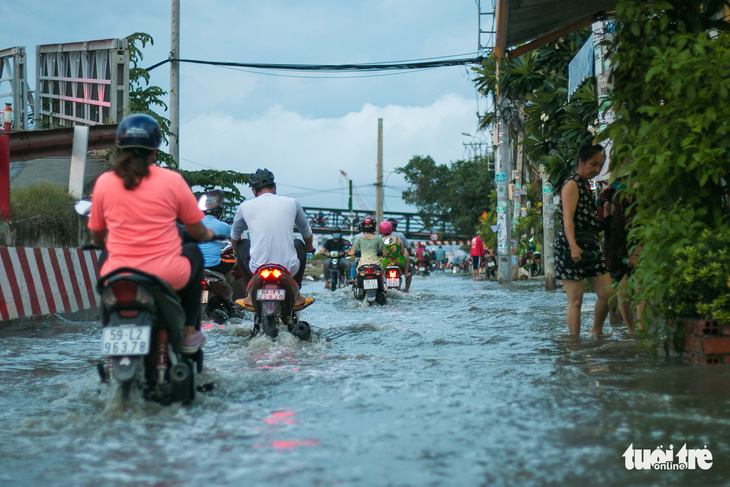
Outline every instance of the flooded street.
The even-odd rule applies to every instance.
[[[636,356],[637,342],[622,326],[603,339],[570,340],[565,323],[566,294],[544,292],[542,280],[501,285],[494,282],[474,282],[467,276],[436,273],[426,278],[414,277],[410,295],[391,294],[385,307],[359,307],[349,290],[325,291],[322,283],[305,283],[304,291],[318,300],[302,314],[319,338],[315,343],[300,343],[285,333],[275,344],[262,337],[248,343],[249,321],[206,326],[206,370],[200,380],[215,383],[213,391],[199,394],[193,406],[164,406],[136,401],[124,411],[111,388],[100,384],[95,365],[100,356],[100,327],[95,323],[74,323],[55,318],[38,327],[0,328],[0,486],[175,485],[326,486],[727,485],[730,474],[730,416],[727,402],[730,366],[700,367],[675,358]],[[627,470],[623,454],[633,444],[634,449],[707,449],[714,462],[709,470]],[[582,330],[589,331],[594,295],[586,295]]]

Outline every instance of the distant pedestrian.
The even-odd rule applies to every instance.
[[[600,174],[605,158],[602,145],[586,145],[580,149],[578,156],[578,168],[563,184],[561,191],[561,201],[558,210],[561,226],[556,235],[555,246],[555,256],[556,278],[561,279],[568,299],[567,320],[569,333],[576,336],[580,334],[581,312],[584,291],[583,280],[587,279],[598,296],[594,309],[594,318],[591,334],[602,335],[604,322],[608,312],[608,300],[612,296],[611,281],[600,246],[598,234],[600,229],[596,199],[588,181]]]
[[[473,276],[474,280],[479,280],[479,272],[481,264],[481,260],[483,257],[485,252],[485,248],[483,242],[480,237],[482,231],[477,231],[476,235],[471,239],[470,248],[471,246],[470,255],[472,260],[472,264]]]

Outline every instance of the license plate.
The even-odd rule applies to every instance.
[[[427,269],[423,266],[421,266],[420,268],[419,266],[419,271],[422,272],[423,272]]]
[[[283,301],[285,298],[285,294],[286,294],[284,289],[258,289],[256,296],[257,300],[262,301]]]
[[[150,344],[151,326],[121,326],[117,327],[106,327],[103,329],[102,342],[102,353],[106,355],[146,355],[150,350]]]
[[[494,262],[491,262],[491,261],[487,263],[488,268],[489,267],[493,267],[495,266]]]
[[[400,285],[400,279],[398,278],[388,278],[386,281],[386,285],[389,287],[399,287]]]
[[[201,296],[201,303],[204,304],[208,303],[208,299],[209,291],[207,290],[203,290]]]
[[[363,287],[365,290],[378,289],[378,284],[377,279],[366,279],[364,280],[363,281]]]

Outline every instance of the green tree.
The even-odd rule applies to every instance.
[[[137,32],[127,37],[130,54],[129,97],[130,102],[128,112],[133,113],[147,113],[154,117],[160,125],[164,141],[167,142],[172,134],[170,130],[170,120],[154,112],[154,108],[167,110],[167,105],[162,98],[167,92],[156,86],[150,86],[150,76],[148,71],[139,65],[144,58],[142,50],[145,46],[154,44],[154,39],[147,33]],[[239,202],[245,199],[237,186],[248,182],[248,174],[242,173],[230,170],[214,170],[210,169],[198,171],[180,171],[185,178],[192,187],[199,187],[204,192],[214,189],[223,189],[228,202]],[[171,169],[179,170],[177,163],[168,153],[160,150],[157,159]]]
[[[417,207],[419,214],[428,226],[432,226],[436,217],[451,222],[457,232],[464,235],[471,235],[478,226],[480,217],[484,211],[489,211],[496,203],[496,197],[492,187],[494,173],[488,169],[492,155],[485,156],[466,161],[462,160],[452,162],[450,165],[443,164],[437,165],[430,156],[414,156],[405,166],[396,169],[397,173],[403,174],[410,188],[402,193],[404,201]]]
[[[578,148],[593,137],[590,129],[597,115],[598,107],[595,91],[595,78],[590,78],[585,81],[578,92],[568,99],[568,65],[591,34],[589,29],[584,29],[515,58],[499,60],[493,55],[487,56],[480,67],[474,69],[476,75],[474,82],[482,95],[496,100],[497,91],[522,109],[511,115],[510,138],[514,144],[522,143],[527,161],[527,166],[534,174],[541,165],[545,167],[553,184],[558,185],[565,177],[574,162]],[[480,122],[480,126],[485,129],[496,124],[496,111],[485,113]],[[540,185],[535,184],[534,191],[541,191]],[[496,74],[499,63],[499,79]]]
[[[629,189],[636,197],[633,237],[643,246],[641,264],[633,280],[641,298],[646,299],[658,316],[670,320],[688,309],[672,299],[686,283],[679,262],[684,248],[702,241],[708,235],[727,235],[730,224],[727,183],[730,166],[730,104],[727,97],[730,92],[730,23],[715,18],[714,14],[721,5],[730,6],[728,1],[655,1],[620,0],[616,7],[616,34],[611,44],[613,86],[612,103],[617,119],[603,133],[614,141],[612,171],[629,173],[632,179]],[[669,335],[670,328],[661,320],[649,320],[655,343]],[[725,275],[730,275],[730,268],[724,268]]]
[[[162,132],[163,140],[167,143],[171,135],[169,119],[157,113],[154,109],[159,108],[165,111],[169,108],[162,98],[168,93],[158,86],[150,85],[150,73],[138,64],[144,59],[142,49],[148,45],[154,45],[154,40],[148,33],[136,32],[127,37],[130,55],[129,88],[129,113],[147,113],[156,119],[160,126]],[[169,153],[159,150],[158,155],[158,160],[173,169],[177,169],[177,164]]]

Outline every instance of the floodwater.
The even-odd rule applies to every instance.
[[[200,382],[214,382],[214,390],[200,394],[192,406],[165,406],[136,400],[123,409],[113,387],[99,384],[95,365],[100,356],[100,331],[97,323],[69,322],[56,317],[41,325],[0,329],[0,485],[7,486],[153,486],[448,486],[727,485],[730,481],[730,416],[728,404],[729,367],[691,365],[675,357],[637,355],[637,341],[619,326],[604,339],[568,337],[564,317],[566,299],[563,292],[546,293],[540,280],[502,285],[492,282],[474,282],[467,276],[436,273],[423,279],[415,276],[410,295],[391,294],[385,307],[359,307],[348,290],[324,291],[322,283],[306,283],[304,290],[318,301],[303,313],[319,339],[314,343],[300,343],[285,333],[275,344],[265,338],[247,339],[250,321],[207,326],[206,366]],[[713,455],[710,469],[627,470],[624,454],[629,448],[679,452],[684,445],[694,455]],[[586,294],[583,330],[588,332],[593,297]]]

